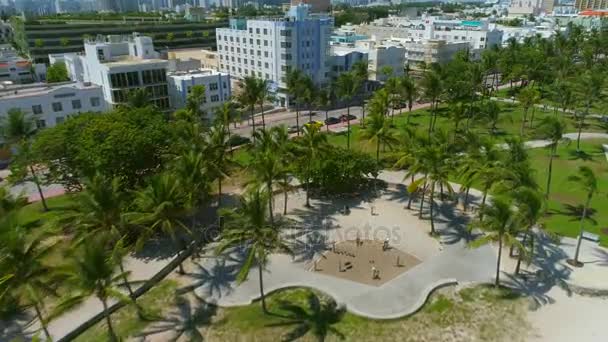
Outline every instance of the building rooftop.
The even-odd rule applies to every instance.
[[[119,56],[113,56],[111,60],[105,61],[101,63],[104,65],[110,67],[115,67],[133,65],[147,64],[160,63],[167,63],[167,60],[159,59],[144,59],[137,57],[129,55],[121,55]]]
[[[199,70],[195,70],[184,72],[177,72],[169,73],[168,76],[173,78],[176,80],[188,80],[194,78],[192,77],[197,77],[217,75],[228,75],[228,74],[211,69],[197,69]]]
[[[52,84],[44,83],[35,83],[23,85],[16,85],[8,83],[4,83],[0,84],[0,99],[11,98],[16,98],[36,96],[47,94],[60,89],[67,89],[82,90],[99,88],[99,86],[86,82],[85,83],[79,82],[63,82]]]

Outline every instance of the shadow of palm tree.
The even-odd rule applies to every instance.
[[[322,233],[318,231],[313,231],[298,239],[294,239],[292,243],[291,242],[293,256],[295,262],[309,262],[315,259],[319,255],[329,249],[327,235]]]
[[[34,330],[34,325],[37,321],[37,319],[30,311],[20,310],[6,318],[8,320],[0,319],[0,341],[30,341],[34,340],[34,337],[38,335],[42,335],[42,330]]]
[[[344,334],[333,326],[342,320],[346,311],[344,307],[338,305],[332,298],[322,297],[311,291],[308,295],[308,307],[306,308],[292,304],[286,301],[279,302],[279,308],[289,314],[280,322],[267,325],[271,327],[284,326],[293,326],[294,328],[282,337],[282,341],[294,341],[299,339],[309,333],[313,333],[318,341],[324,341],[328,335],[334,335],[341,339],[345,338]]]
[[[203,341],[204,339],[200,329],[212,325],[213,319],[217,312],[217,307],[204,301],[199,297],[194,296],[191,300],[180,296],[175,298],[177,309],[169,313],[167,319],[157,321],[151,328],[136,336],[137,337],[145,339],[150,336],[162,333],[171,333],[172,337],[167,341],[176,341],[183,337],[190,341]]]
[[[594,156],[582,150],[578,151],[574,150],[570,150],[569,152],[568,150],[569,158],[567,159],[572,160],[592,161],[595,161]]]
[[[583,214],[584,207],[582,204],[576,205],[567,204],[563,204],[563,210],[551,210],[549,215],[560,215],[569,216],[571,221],[579,221]],[[594,225],[598,224],[597,220],[593,217],[597,214],[597,210],[593,208],[588,208],[585,219],[590,222]]]
[[[531,309],[536,309],[544,305],[556,302],[548,293],[554,286],[558,286],[566,291],[568,295],[572,295],[567,282],[573,270],[563,261],[568,258],[568,255],[546,235],[541,232],[535,234],[534,258],[531,262],[531,269],[536,270],[531,272],[525,271],[518,276],[511,274],[505,274],[503,284],[527,296],[531,299]]]

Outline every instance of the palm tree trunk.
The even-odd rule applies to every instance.
[[[311,167],[309,164],[308,176],[307,174],[306,185],[306,207],[310,207],[310,201],[309,203],[310,193],[310,185],[311,179],[310,175],[311,171],[310,172]]]
[[[535,114],[536,107],[535,104],[532,108],[531,118],[530,119],[530,123],[529,127],[532,127],[533,129],[533,125]]]
[[[588,206],[589,206],[591,198],[589,195],[585,204],[581,218],[580,223],[579,235],[577,240],[577,244],[574,257],[574,263],[577,264],[580,262],[578,261],[584,230],[584,221],[587,215]]]
[[[128,278],[124,268],[124,263],[122,257],[119,262],[119,266],[120,270],[123,275],[123,280],[124,284],[128,291],[130,297],[133,299],[134,297],[133,291],[131,286],[128,280]]]
[[[549,165],[547,182],[546,191],[545,197],[548,199],[550,191],[550,187],[552,175],[552,164],[554,156],[554,155],[556,151],[557,142],[556,141],[554,145],[551,149],[551,153]]]
[[[411,113],[412,109],[412,104],[410,100],[408,103],[408,113],[406,123],[408,126],[410,122]]]
[[[34,306],[38,320],[39,320],[41,327],[48,341],[52,341],[52,338],[48,330],[48,328],[45,321],[44,320],[40,309],[37,303],[33,305]]]
[[[469,197],[470,187],[467,187],[466,190],[464,200],[463,207],[463,211],[466,212],[467,210],[468,199]]]
[[[414,195],[413,193],[409,193],[408,198],[409,196],[408,200],[407,209],[411,209],[411,205]],[[410,184],[414,182],[414,175],[412,175]]]
[[[498,243],[499,243],[497,262],[496,269],[495,283],[495,287],[498,287],[500,282],[500,270],[502,251],[502,234],[500,234]]]
[[[429,137],[430,137],[432,130],[433,121],[434,111],[434,101],[431,102],[431,108],[430,106],[431,111],[429,124],[428,133]]]
[[[326,108],[325,113],[325,117],[326,127],[326,131],[329,132],[329,125],[327,124],[328,120],[328,111]]]
[[[260,105],[261,110],[262,124],[264,130],[265,128],[265,115],[264,111],[263,100]]]
[[[252,136],[255,142],[255,134],[253,134],[256,130],[255,122],[254,111],[254,106],[252,106],[251,109],[252,127]]]
[[[350,106],[347,106],[347,142],[347,149],[350,149],[350,117],[349,119],[350,113]]]
[[[259,260],[258,262],[258,268],[260,292],[261,303],[263,312],[267,315],[269,313],[266,305],[264,290],[263,285],[263,265]]]
[[[309,118],[309,122],[312,121],[312,109],[310,105],[309,106],[308,110],[309,114],[308,112]]]
[[[287,191],[284,191],[284,206],[283,215],[286,215],[287,213],[287,206],[288,196]]]
[[[272,184],[269,182],[267,182],[268,192],[269,190],[269,196],[268,201],[269,201],[268,205],[269,207],[269,217],[271,225],[272,226],[274,226],[273,204],[273,199]]]
[[[37,190],[41,199],[44,211],[49,211],[44,195],[44,194],[40,185],[39,180],[35,171],[32,165],[30,163],[29,168],[32,175],[32,178],[37,188]]]
[[[218,177],[218,208],[220,208],[222,204],[222,176]]]
[[[380,146],[380,139],[377,139],[376,154],[377,163],[379,164],[379,160]]]
[[[518,275],[520,271],[521,264],[523,257],[523,252],[524,251],[520,250],[518,256],[518,258],[515,271],[515,275]],[[527,238],[530,233],[530,230],[531,226],[527,226],[525,231],[524,234],[522,241],[522,245],[524,249],[526,244]]]
[[[362,100],[362,118],[361,125],[364,129],[365,125],[365,100]]]
[[[419,219],[423,218],[422,217],[423,207],[425,195],[427,183],[426,176],[425,174],[425,181],[423,187],[421,201],[419,211]]]
[[[108,327],[108,331],[110,339],[110,341],[118,341],[118,339],[114,330],[109,312],[108,313],[108,309],[107,300],[106,299],[99,296],[99,298],[102,303],[106,320],[107,325]]]
[[[300,136],[300,132],[299,115],[299,106],[300,105],[296,104],[296,122],[297,132],[297,136]]]
[[[433,181],[432,183],[430,195],[430,213],[431,231],[431,235],[435,235],[435,229],[433,216],[434,212],[434,198],[435,182]]]
[[[488,189],[486,188],[484,191],[482,201],[480,207],[480,214],[479,219],[481,223],[483,220],[483,211],[485,207],[485,203],[486,203]]]
[[[523,137],[525,126],[525,124],[527,116],[528,108],[526,108],[528,107],[524,108],[524,114],[522,120],[520,131],[520,136]]]

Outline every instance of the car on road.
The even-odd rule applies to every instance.
[[[325,120],[324,121],[326,125],[333,125],[341,122],[342,121],[338,118],[334,117],[330,117]]]
[[[358,118],[354,115],[350,114],[344,114],[340,116],[340,120],[343,122],[349,121],[357,119]]]
[[[288,128],[288,133],[291,134],[298,133],[299,129],[298,126],[294,125],[289,127]]]
[[[231,147],[234,147],[246,144],[248,144],[252,141],[247,137],[244,137],[236,134],[231,136],[228,142]]]

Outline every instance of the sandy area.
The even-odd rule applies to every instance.
[[[383,242],[372,240],[362,240],[358,247],[356,241],[343,241],[335,245],[335,251],[329,251],[323,254],[317,261],[315,271],[313,266],[313,271],[332,276],[370,285],[379,286],[387,282],[422,262],[419,259],[396,248],[389,246],[389,249],[383,251]],[[375,267],[379,272],[379,277],[372,279],[372,267]]]

